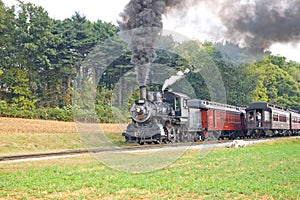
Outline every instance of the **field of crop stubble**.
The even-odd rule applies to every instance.
[[[63,158],[54,160],[4,163],[0,163],[0,199],[300,199],[299,181],[300,177],[300,138],[287,138],[283,139],[273,140],[263,144],[258,144],[239,149],[216,148],[204,157],[199,156],[199,151],[188,151],[169,167],[160,170],[139,174],[132,174],[108,168],[102,164],[90,155],[70,158]],[[2,136],[14,137],[21,135],[28,137],[42,137],[42,133],[24,133],[19,134],[12,133],[0,134]],[[67,133],[48,132],[43,135],[77,135],[71,131]],[[78,137],[74,143],[80,145]],[[24,139],[24,147],[29,139]],[[54,141],[58,141],[60,137],[55,137]],[[44,122],[49,124],[59,122]],[[62,128],[60,122],[58,128]],[[21,144],[20,140],[15,142]]]
[[[0,117],[0,155],[20,154],[25,153],[37,152],[54,151],[77,149],[84,148],[84,144],[82,144],[78,135],[76,128],[76,124],[73,122],[49,121],[43,120],[19,119],[20,118],[6,118]],[[122,144],[124,140],[121,135],[122,130],[120,129],[118,124],[101,124],[101,127],[106,134],[117,144]]]

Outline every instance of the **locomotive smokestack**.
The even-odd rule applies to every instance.
[[[146,86],[144,85],[142,86],[140,86],[140,99],[142,99],[146,100],[147,99],[147,95]]]

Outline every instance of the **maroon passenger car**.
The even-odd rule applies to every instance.
[[[190,104],[190,108],[191,107],[195,107],[196,104],[201,111],[201,125],[203,132],[203,136],[205,136],[205,139],[221,138],[228,138],[233,139],[237,137],[243,137],[245,130],[245,111],[238,107],[226,104],[223,104],[209,101],[201,100],[194,100],[193,104],[194,106]]]

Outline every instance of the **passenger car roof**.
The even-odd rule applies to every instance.
[[[254,103],[250,103],[248,107],[247,106],[246,111],[251,110],[257,109],[261,109],[265,110],[270,111],[273,109],[285,110],[287,110],[282,107],[277,105],[276,105],[265,102],[252,102]]]

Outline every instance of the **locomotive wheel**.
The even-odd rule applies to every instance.
[[[194,133],[196,134],[192,134],[194,137],[194,142],[201,141],[201,133],[199,132]]]
[[[191,140],[191,136],[190,138],[189,135],[187,127],[184,125],[182,125],[179,130],[181,135],[182,135],[182,142],[186,142]]]
[[[152,142],[155,144],[160,144],[162,141],[163,140],[161,136],[156,136],[155,139],[157,139]]]
[[[178,135],[176,134],[175,134],[173,139],[171,139],[172,143],[179,143],[180,141],[180,139]]]
[[[205,141],[206,138],[204,132],[201,132],[200,136],[200,140],[203,141]]]
[[[177,127],[175,128],[173,128],[173,138],[171,140],[172,143],[177,143],[181,142],[181,138],[182,140],[180,133],[180,132]]]
[[[144,145],[144,142],[140,141],[139,140],[138,144],[143,145]]]

